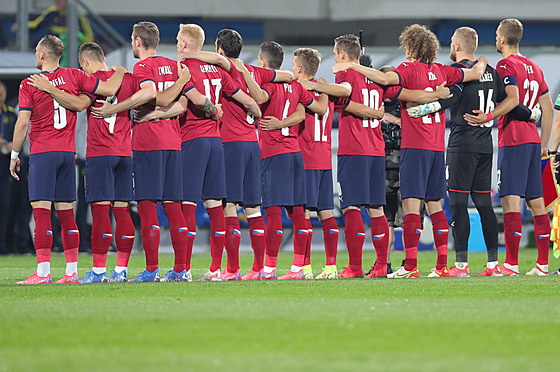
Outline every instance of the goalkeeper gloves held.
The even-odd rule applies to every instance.
[[[411,107],[407,109],[408,114],[413,118],[416,118],[428,115],[441,110],[441,104],[437,101],[433,101],[435,102],[432,102]]]

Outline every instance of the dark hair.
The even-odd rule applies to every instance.
[[[401,44],[401,48],[407,50],[412,60],[418,62],[430,63],[434,62],[437,58],[440,45],[436,36],[433,32],[429,30],[427,26],[417,24],[413,24],[405,28],[405,29],[399,38]]]
[[[361,47],[359,38],[356,36],[351,34],[347,34],[338,37],[334,39],[335,46],[335,50],[338,52],[342,51],[346,52],[349,57],[353,60],[359,59],[361,52]]]
[[[260,49],[260,53],[261,59],[266,60],[270,68],[275,69],[279,69],[283,62],[284,55],[284,51],[281,45],[276,42],[272,41],[268,41],[261,44]]]
[[[521,39],[523,35],[523,26],[521,22],[516,19],[511,18],[509,19],[505,19],[500,22],[498,29],[500,35],[505,37],[506,42],[509,46],[516,47],[520,44]]]
[[[373,68],[372,58],[371,56],[366,54],[361,54],[359,60],[360,65],[371,68]]]
[[[104,54],[103,50],[97,43],[93,42],[89,42],[82,44],[79,49],[79,54],[77,54],[81,57],[86,57],[91,60],[94,60],[99,62],[103,62],[104,60]]]
[[[46,50],[47,54],[52,58],[57,60],[61,58],[64,50],[64,45],[62,41],[57,36],[51,35],[46,35],[39,41],[38,45]]]
[[[237,31],[230,29],[223,29],[218,32],[216,43],[216,47],[217,49],[221,48],[224,52],[225,56],[231,58],[239,58],[243,45],[243,41],[241,35]]]
[[[137,23],[133,27],[133,35],[135,38],[138,37],[142,40],[143,45],[145,49],[155,49],[158,45],[160,40],[159,31],[158,27],[154,23],[146,21]]]
[[[300,48],[296,50],[293,53],[296,58],[303,68],[304,73],[309,76],[315,76],[319,67],[321,60],[320,54],[317,50],[309,48]]]

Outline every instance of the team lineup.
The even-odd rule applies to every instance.
[[[344,34],[333,41],[335,84],[316,77],[322,56],[311,47],[294,51],[292,72],[281,70],[285,50],[273,40],[261,44],[256,67],[239,60],[244,41],[237,31],[223,28],[215,38],[216,53],[201,51],[205,38],[204,29],[194,24],[179,25],[176,61],[158,55],[159,30],[152,21],[135,24],[130,38],[134,57],[138,59],[131,74],[120,66],[108,67],[101,46],[89,41],[79,49],[80,70],[58,65],[65,46],[57,36],[47,35],[37,44],[35,56],[39,73],[22,81],[19,92],[19,114],[14,133],[10,172],[18,180],[19,154],[29,131],[30,142],[29,197],[33,210],[37,271],[17,284],[52,284],[50,261],[52,242],[51,210],[53,203],[61,224],[63,246],[67,264],[65,274],[57,283],[192,281],[191,258],[197,228],[195,214],[197,202],[202,201],[210,218],[211,265],[200,281],[362,278],[419,278],[417,255],[424,210],[430,215],[438,260],[428,277],[470,277],[467,242],[470,230],[468,211],[469,194],[480,215],[489,261],[479,276],[519,276],[518,255],[521,232],[520,198],[524,198],[532,211],[538,258],[526,275],[547,275],[550,240],[550,219],[544,205],[540,158],[556,151],[560,143],[560,129],[553,126],[553,104],[542,71],[535,63],[518,53],[524,26],[516,19],[505,19],[496,28],[496,50],[504,57],[493,69],[485,57],[474,58],[479,38],[474,28],[459,27],[451,37],[450,57],[455,63],[450,66],[436,63],[440,41],[427,27],[415,24],[405,28],[399,40],[409,62],[376,70],[362,61],[359,37]],[[93,217],[91,239],[93,266],[82,280],[77,275],[79,235],[72,206],[76,198],[75,144],[76,114],[87,109],[86,197]],[[495,119],[499,125],[498,186],[503,208],[506,255],[503,265],[498,263],[498,226],[491,199],[492,126]],[[350,260],[339,274],[337,260],[339,229],[334,216],[331,132],[335,110],[339,119],[336,185],[345,221],[344,237]],[[160,277],[158,258],[160,231],[156,203],[161,202],[169,223],[175,259],[173,268]],[[136,234],[130,213],[130,201],[137,201],[146,268],[137,278],[128,279],[128,263]],[[283,236],[282,207],[293,224],[293,263],[287,274],[276,276],[277,258]],[[241,229],[236,207],[245,209],[254,258],[251,270],[243,276],[238,265]],[[311,265],[312,211],[316,211],[323,230],[326,265],[315,277]],[[360,207],[365,207],[371,220],[371,234],[377,260],[368,273],[363,272],[362,251],[366,234]],[[394,271],[387,262],[395,226],[403,226],[404,264]],[[449,193],[456,254],[455,265],[448,267],[448,221],[441,204]],[[401,133],[400,147],[387,149],[381,122]],[[117,247],[117,266],[108,275],[105,261],[113,237]],[[446,153],[445,141],[446,109],[451,111],[451,129]],[[227,254],[227,266],[221,268],[224,248]],[[402,219],[396,217],[402,199]],[[110,210],[117,224],[113,233]],[[541,121],[541,134],[535,123]]]

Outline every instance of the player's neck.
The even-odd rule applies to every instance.
[[[457,52],[456,56],[456,60],[457,62],[467,59],[465,60],[474,61],[475,59],[475,58],[473,54],[463,53]]]
[[[502,49],[502,53],[501,51],[503,57],[506,58],[512,55],[520,55],[519,48],[517,47],[504,46]]]
[[[45,61],[42,65],[41,70],[44,71],[51,72],[59,68],[60,67],[58,62],[53,62]]]
[[[140,61],[150,57],[156,56],[158,55],[156,49],[140,49],[138,53]]]
[[[301,74],[299,75],[297,80],[311,80],[315,78],[314,76],[304,75],[306,74]]]
[[[105,64],[107,63],[96,63],[96,64],[92,66],[94,71],[96,72],[99,71],[110,71],[111,69]]]

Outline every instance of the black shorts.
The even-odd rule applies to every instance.
[[[472,192],[483,193],[490,193],[491,187],[492,153],[463,152],[447,152],[446,161],[446,172],[448,191],[468,193]]]

